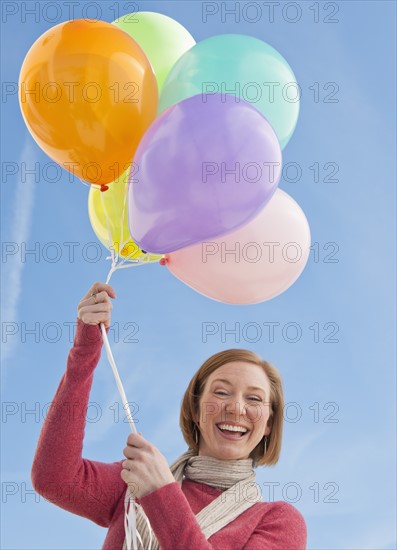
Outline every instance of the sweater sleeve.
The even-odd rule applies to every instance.
[[[32,466],[31,477],[34,489],[46,499],[60,507],[75,514],[85,517],[104,527],[108,527],[121,495],[125,490],[125,484],[120,476],[122,461],[111,463],[103,463],[82,458],[83,442],[89,395],[92,386],[94,371],[100,357],[102,345],[102,336],[99,326],[85,324],[77,318],[77,328],[73,346],[68,355],[66,371],[61,380],[42,427]]]
[[[189,547],[198,550],[219,550],[225,547],[224,543],[213,544],[206,539],[196,518],[179,484],[175,482],[164,486],[142,497],[140,502],[148,518],[161,547],[165,550],[184,550]],[[245,545],[243,550],[256,550],[260,549],[277,550],[306,550],[306,524],[300,512],[288,503],[279,502],[274,504],[269,512],[265,513]]]

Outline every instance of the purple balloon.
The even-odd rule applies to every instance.
[[[162,113],[147,130],[136,151],[134,162],[139,170],[131,170],[129,184],[129,227],[132,238],[142,250],[160,254],[170,252],[226,234],[246,224],[257,215],[271,198],[277,187],[281,175],[282,161],[281,148],[273,128],[261,112],[243,99],[227,94],[203,95],[199,94],[177,103]]]

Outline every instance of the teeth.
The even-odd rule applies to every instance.
[[[247,429],[242,427],[229,425],[227,424],[219,424],[218,427],[223,430],[246,433],[247,431]]]

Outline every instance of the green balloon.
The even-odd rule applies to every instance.
[[[268,44],[254,37],[235,34],[227,34],[213,36],[198,43],[180,58],[169,73],[160,95],[158,114],[177,102],[198,94],[232,94],[253,104],[269,121],[276,133],[282,149],[287,144],[295,128],[299,114],[300,90],[291,67],[280,53]]]
[[[145,53],[151,64],[157,79],[158,87],[160,93],[168,73],[179,58],[196,43],[194,39],[188,31],[179,23],[170,17],[159,13],[151,12],[138,12],[123,16],[112,23],[125,32],[126,32],[138,43]]]

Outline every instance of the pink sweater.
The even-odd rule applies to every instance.
[[[102,345],[102,337],[98,326],[84,324],[78,319],[74,344],[68,355],[67,366],[42,427],[32,467],[31,477],[34,488],[42,496],[65,510],[89,519],[108,530],[103,546],[103,550],[122,550],[124,538],[124,499],[126,485],[120,476],[122,460],[111,463],[103,463],[82,458],[82,454],[86,412],[95,369],[100,357]],[[142,497],[140,501],[160,545],[163,550],[206,550],[210,549],[251,550],[298,550],[306,548],[306,524],[300,512],[287,502],[260,502],[255,504],[230,523],[206,540],[194,516],[220,494],[219,490],[210,486],[184,479],[181,487],[177,482],[171,483]]]

